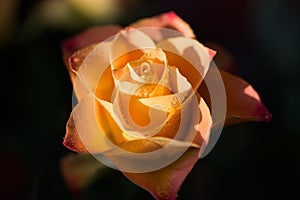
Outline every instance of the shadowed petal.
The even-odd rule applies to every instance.
[[[198,157],[199,149],[197,148],[189,148],[180,158],[170,165],[166,167],[156,171],[145,173],[133,173],[123,172],[124,175],[134,183],[138,185],[151,193],[155,199],[164,200],[172,200],[176,199],[177,195],[179,189],[184,180],[191,170],[197,161]]]
[[[226,126],[238,123],[250,121],[261,121],[266,122],[270,121],[272,117],[266,107],[262,103],[258,94],[249,83],[242,79],[238,77],[221,70],[220,69],[220,73],[224,83],[226,93],[227,103],[227,109],[225,123]],[[200,93],[206,100],[206,102],[210,102],[209,94],[206,87],[204,83],[200,88]],[[218,123],[220,121],[225,119],[214,119],[214,123]]]

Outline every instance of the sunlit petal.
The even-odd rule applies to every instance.
[[[199,134],[197,134],[194,140],[194,143],[201,145],[200,151],[199,153],[199,157],[201,157],[204,151],[209,143],[210,133],[211,133],[211,129],[213,122],[211,116],[210,111],[203,98],[200,98],[199,105],[200,115],[201,115],[199,124],[195,127]]]
[[[90,152],[102,152],[111,148],[112,144],[103,130],[99,125],[97,120],[97,116],[95,110],[95,104],[96,102],[93,95],[89,93],[81,100],[73,110],[72,115],[73,122],[74,124],[68,135],[65,139],[65,144],[74,144],[73,150],[81,152],[83,150],[78,147],[83,147]],[[77,141],[78,143],[80,145],[77,145]]]
[[[108,42],[103,42],[97,45],[88,55],[84,60],[80,66],[80,68],[77,73],[77,78],[81,85],[89,92],[96,93],[96,91],[99,81],[106,77],[108,78],[111,76],[103,76],[107,74],[106,70],[107,71],[109,69],[110,63],[109,58],[109,54],[107,50],[110,44],[110,42],[106,41]],[[101,92],[105,91],[104,87],[105,88],[110,86],[107,81],[107,83],[105,84],[101,84],[102,90]],[[77,94],[79,90],[81,88],[77,88],[74,84],[74,89]]]

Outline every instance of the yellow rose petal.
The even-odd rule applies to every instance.
[[[170,38],[161,42],[159,42],[156,46],[162,49],[167,52],[170,52],[178,56],[182,57],[181,59],[167,54],[167,57],[169,61],[181,60],[183,58],[187,60],[193,67],[183,66],[181,64],[181,62],[176,65],[179,69],[182,74],[186,75],[185,71],[188,72],[186,77],[187,77],[193,86],[193,88],[197,88],[205,76],[208,70],[212,57],[207,48],[197,41],[193,39],[182,37],[177,37],[173,38]],[[172,58],[168,58],[168,56],[172,56]]]
[[[142,51],[151,49],[155,49],[155,45],[151,38],[142,32],[138,30],[134,29],[129,29],[131,30],[122,31],[118,34],[112,42],[110,48],[109,47],[110,58],[111,62],[113,62],[121,56],[129,52],[131,52],[135,50],[140,50]],[[112,69],[115,69],[114,65]]]

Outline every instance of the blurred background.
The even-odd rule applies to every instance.
[[[29,199],[33,200],[48,199],[72,199],[72,195],[62,176],[59,164],[61,159],[71,152],[62,145],[66,123],[72,108],[72,88],[68,73],[62,61],[60,46],[63,40],[93,25],[110,24],[118,24],[124,26],[140,18],[155,15],[172,10],[190,24],[200,42],[217,49],[229,65],[237,67],[239,75],[251,83],[273,115],[273,120],[269,123],[248,123],[225,128],[216,146],[208,156],[200,160],[184,183],[179,193],[178,199],[200,199],[204,200],[227,199],[300,199],[299,190],[300,167],[299,163],[300,128],[299,124],[300,114],[300,83],[299,79],[300,53],[300,3],[296,0],[212,0],[208,1],[196,0],[33,0],[0,0],[0,21],[1,101],[2,105],[1,109],[0,172],[0,199]],[[92,182],[83,192],[77,195],[77,199],[153,199],[150,195],[124,178],[120,172],[111,170]]]

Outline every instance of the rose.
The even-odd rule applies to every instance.
[[[188,38],[176,37],[159,42],[156,46],[148,36],[139,30],[134,29],[120,32],[113,41],[103,42],[95,47],[87,56],[76,73],[78,78],[75,82],[75,89],[79,102],[73,110],[72,117],[70,124],[74,124],[84,148],[90,152],[101,153],[108,158],[122,171],[128,176],[161,170],[169,165],[173,167],[181,164],[170,165],[183,154],[188,155],[190,151],[198,154],[203,141],[207,139],[212,121],[207,107],[204,100],[195,96],[195,92],[208,68],[211,58],[209,54],[210,50],[206,48],[196,41]],[[192,58],[189,53],[185,57],[189,62],[175,53],[186,49],[191,48]],[[181,74],[179,69],[187,74],[193,71],[193,76],[188,80]],[[70,142],[69,136],[73,137],[75,132],[69,132],[65,140]],[[182,49],[172,49],[172,46],[179,44]],[[148,113],[152,115],[149,123],[147,117]],[[203,62],[195,63],[194,57]],[[179,183],[183,175],[175,179]],[[193,127],[197,126],[199,132]],[[175,194],[163,194],[172,196]],[[190,63],[194,64],[197,69]]]
[[[222,75],[227,95],[227,103],[226,123],[248,120],[265,120],[270,116],[252,87],[242,80],[225,72],[221,72],[221,76],[216,68],[212,68],[207,75],[209,65],[214,52],[190,37],[194,37],[188,25],[172,12],[157,17],[141,20],[129,26],[137,28],[145,26],[153,26],[164,27],[168,25],[182,32],[182,35],[170,30],[149,28],[137,29],[128,28],[120,32],[112,40],[108,40],[96,45],[88,45],[101,40],[120,31],[120,27],[103,27],[88,31],[64,43],[64,53],[74,86],[75,92],[79,102],[75,107],[67,124],[67,132],[64,142],[65,146],[78,152],[89,152],[106,164],[110,166],[119,168],[130,180],[152,193],[154,197],[161,199],[174,199],[181,184],[198,159],[204,153],[204,147],[207,146],[211,128],[221,127],[225,119],[225,96],[219,93],[216,97],[222,101],[216,101],[215,83]],[[218,138],[217,134],[209,140],[208,152]],[[221,107],[215,106],[216,102],[221,103]],[[222,86],[223,82],[219,80],[218,86]],[[166,35],[172,37],[164,40]],[[202,81],[206,74],[206,82]],[[96,34],[100,29],[102,34]],[[209,104],[209,108],[206,104],[205,99]]]

